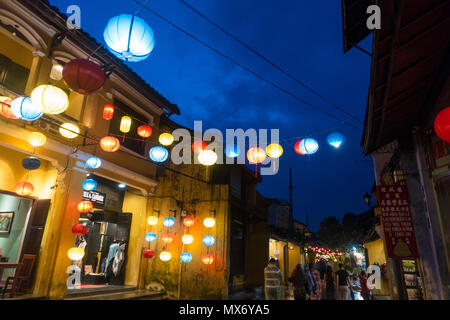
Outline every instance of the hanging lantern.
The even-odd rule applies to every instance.
[[[227,145],[226,148],[225,153],[227,157],[231,158],[235,158],[239,156],[240,154],[240,150],[238,146],[236,145]]]
[[[154,242],[152,241],[156,240],[157,237],[155,233],[149,232],[150,233],[146,233],[145,238],[146,241],[149,242]]]
[[[165,244],[169,244],[173,242],[173,235],[169,234],[165,234],[167,235],[163,235],[161,238],[162,242]]]
[[[101,166],[102,160],[97,157],[89,157],[86,161],[86,167],[92,169],[97,169]]]
[[[89,60],[85,59],[76,59],[71,61],[64,66],[62,74],[64,79],[67,84],[72,90],[77,92],[81,94],[91,94],[102,88],[106,80],[106,76],[104,71],[95,63]]]
[[[204,245],[208,246],[212,246],[215,242],[215,240],[213,236],[209,235],[208,235],[204,237],[202,241]]]
[[[163,147],[159,146],[155,146],[150,149],[149,154],[151,160],[158,163],[162,163],[166,161],[168,159],[169,155],[169,153],[167,149]]]
[[[250,148],[247,153],[247,158],[250,163],[254,164],[258,164],[264,162],[265,158],[266,160],[266,155],[265,151],[261,148],[257,147],[252,147],[254,148]]]
[[[345,136],[342,134],[338,132],[333,132],[329,134],[327,138],[327,142],[328,144],[336,149],[340,148],[344,143],[345,141]]]
[[[38,158],[34,157],[27,157],[23,159],[22,164],[23,167],[28,170],[34,170],[39,169],[41,165],[41,161]]]
[[[217,161],[218,158],[216,153],[214,151],[210,150],[205,150],[201,152],[200,153],[198,157],[199,162],[203,165],[208,166],[214,165]]]
[[[450,107],[446,107],[446,108],[439,112],[436,117],[434,123],[434,129],[436,133],[437,136],[448,143],[450,143]]]
[[[193,149],[194,153],[198,153],[198,154],[206,150],[207,146],[206,142],[202,141],[195,141],[192,145],[192,151]]]
[[[124,116],[121,118],[120,127],[120,131],[124,133],[128,133],[130,131],[132,119],[128,116]]]
[[[164,261],[168,261],[171,260],[172,256],[170,252],[166,251],[162,251],[160,254],[160,260]]]
[[[161,145],[168,146],[172,144],[174,140],[173,135],[169,133],[162,133],[159,138],[159,141]]]
[[[34,190],[34,186],[31,183],[27,182],[20,182],[15,185],[15,193],[21,196],[27,196],[32,194]]]
[[[269,157],[275,159],[280,158],[283,153],[283,149],[281,145],[277,144],[269,144],[266,149],[266,152]]]
[[[144,258],[153,258],[154,256],[154,251],[150,249],[145,249],[144,248],[143,253]]]
[[[70,123],[65,123],[60,126],[59,131],[62,136],[69,139],[73,139],[75,138],[79,135],[80,131],[79,127],[77,125]]]
[[[84,256],[85,251],[81,248],[75,247],[68,250],[68,256],[71,260],[76,261],[81,260]]]
[[[167,227],[171,227],[175,224],[175,220],[173,218],[169,217],[165,218],[163,221],[163,225]]]
[[[147,219],[147,223],[152,226],[156,225],[157,223],[158,225],[158,217],[154,216],[149,216]]]
[[[107,104],[104,106],[103,113],[103,119],[108,120],[112,120],[114,113],[114,106],[110,105],[111,104]]]
[[[182,238],[182,242],[185,244],[192,244],[194,240],[194,237],[192,235],[186,234],[188,235],[183,235]]]
[[[0,112],[5,118],[12,119],[17,119],[17,117],[13,114],[11,109],[10,107],[12,103],[13,100],[12,99],[8,97],[0,96]]]
[[[188,226],[188,228],[193,226],[195,222],[195,219],[192,217],[186,217],[185,219],[184,217],[183,223],[187,228]]]
[[[85,235],[88,231],[88,227],[85,225],[81,224],[77,224],[72,227],[72,233],[76,235],[81,236]]]
[[[214,218],[205,218],[203,222],[204,226],[207,228],[211,228],[215,226],[215,222],[216,223]]]
[[[97,181],[96,181],[93,179],[85,179],[82,184],[82,188],[87,191],[91,191],[96,189],[98,185]]]
[[[300,141],[297,141],[294,147],[296,153],[301,154],[299,155],[303,155],[306,154],[301,151],[303,150],[300,150],[300,144],[302,141],[303,140],[298,140]]]
[[[153,31],[151,27],[142,19],[134,15],[125,14],[113,17],[109,20],[103,34],[107,47],[111,53],[120,59],[129,62],[136,62],[144,60],[148,57],[154,48],[155,42]]]
[[[39,132],[33,132],[28,135],[28,143],[34,147],[39,147],[45,144],[46,140],[46,136],[43,134]]]
[[[100,142],[100,145],[103,151],[104,150],[106,152],[116,152],[120,147],[120,143],[118,139],[114,137],[110,136],[105,136],[107,137],[102,138]]]
[[[180,259],[182,262],[187,263],[188,263],[192,261],[192,254],[190,253],[185,252],[181,254]]]
[[[304,155],[308,154],[309,155],[313,154],[317,152],[319,148],[319,144],[318,143],[315,139],[311,138],[306,138],[299,141],[295,144],[295,151],[299,154]]]
[[[34,105],[45,113],[48,114],[59,114],[64,112],[68,108],[69,104],[69,100],[67,94],[61,89],[57,87],[50,85],[41,85],[34,89],[31,94],[31,99]]]
[[[12,101],[11,106],[11,110],[14,116],[19,119],[29,121],[34,121],[38,119],[43,115],[43,111],[42,107],[33,103],[29,97],[18,97]]]
[[[211,265],[214,261],[214,259],[213,255],[209,254],[206,254],[202,256],[201,260],[203,264],[207,265]]]
[[[92,211],[93,207],[93,203],[90,201],[83,201],[78,204],[78,211],[81,213],[88,213]]]
[[[63,79],[63,74],[62,74],[64,67],[61,65],[57,63],[54,63],[51,70],[50,77],[50,78],[54,80],[59,81]]]
[[[137,132],[139,136],[145,139],[146,138],[150,137],[152,133],[152,128],[150,126],[144,125],[142,125],[138,127]]]

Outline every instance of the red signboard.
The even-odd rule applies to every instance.
[[[384,185],[382,186],[377,186],[378,203],[381,211],[381,216],[383,229],[387,251],[387,256],[390,258],[400,259],[411,258],[418,258],[418,253],[414,228],[408,197],[406,186],[392,185]]]

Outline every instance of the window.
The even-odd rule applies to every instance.
[[[24,93],[29,76],[30,70],[14,62],[10,59],[4,55],[0,54],[0,84],[12,91],[20,94]]]

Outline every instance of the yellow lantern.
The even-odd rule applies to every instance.
[[[76,261],[81,260],[84,256],[85,251],[81,248],[75,247],[68,250],[68,255],[71,260]]]
[[[283,149],[281,145],[277,144],[271,144],[267,146],[266,151],[267,155],[270,157],[275,159],[281,157],[281,156],[283,153]]]
[[[46,140],[46,136],[43,134],[39,132],[33,132],[29,134],[28,139],[29,144],[35,147],[39,147],[45,144]]]
[[[183,243],[185,244],[189,244],[193,243],[194,239],[195,238],[191,235],[187,234],[188,235],[183,235],[182,240]]]
[[[215,226],[215,222],[216,223],[214,218],[205,218],[203,222],[204,226],[208,228],[211,228]]]
[[[201,151],[198,157],[199,162],[203,165],[208,166],[214,165],[217,161],[217,155],[214,151],[210,150],[203,150],[205,151]]]
[[[158,217],[154,216],[149,216],[147,219],[147,223],[152,226],[156,225],[158,222]]]
[[[162,251],[160,255],[160,259],[163,261],[168,261],[170,260],[172,256],[170,252],[166,251]]]
[[[70,139],[76,138],[80,132],[80,131],[79,127],[74,124],[70,123],[65,123],[61,125],[59,129],[60,134],[64,137]]]
[[[120,127],[120,131],[124,133],[128,133],[129,132],[131,127],[131,123],[132,119],[128,116],[124,116],[121,118]]]
[[[160,135],[159,140],[160,144],[166,146],[168,146],[172,144],[174,140],[172,134],[168,133],[164,133]]]
[[[32,103],[38,107],[42,108],[46,114],[59,114],[64,112],[68,108],[69,104],[69,100],[67,94],[61,89],[57,87],[50,85],[41,85],[36,88],[32,91],[31,96]]]

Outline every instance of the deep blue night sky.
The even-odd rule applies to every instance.
[[[318,140],[321,148],[311,157],[298,156],[293,149],[294,142],[283,145],[285,151],[280,163],[281,167],[276,176],[265,177],[258,189],[266,197],[288,199],[288,168],[293,167],[294,181],[294,213],[296,220],[305,221],[306,211],[309,216],[309,227],[315,231],[324,217],[331,216],[342,217],[346,212],[360,213],[368,209],[362,197],[365,191],[369,191],[374,181],[370,158],[363,158],[360,144],[362,133],[300,103],[221,57],[143,9],[138,14],[152,26],[156,40],[155,49],[146,61],[128,64],[151,85],[181,109],[181,116],[172,116],[173,121],[192,128],[194,120],[202,120],[204,129],[217,128],[225,132],[225,128],[279,128],[281,139],[310,135]],[[355,49],[343,54],[341,12],[340,1],[299,1],[237,0],[189,0],[187,1],[229,31],[338,105],[363,120],[366,106],[370,69],[370,57]],[[275,69],[232,40],[175,0],[149,0],[148,6],[209,44],[299,96],[348,121],[352,120],[335,110],[323,101],[281,74]],[[78,4],[82,11],[82,28],[103,43],[102,32],[110,17],[124,13],[132,13],[140,7],[131,0],[49,0],[64,12],[69,5]],[[326,137],[330,130],[338,130],[347,136],[346,143],[340,151],[331,150],[326,144]],[[372,39],[366,39],[361,45],[370,51]]]

